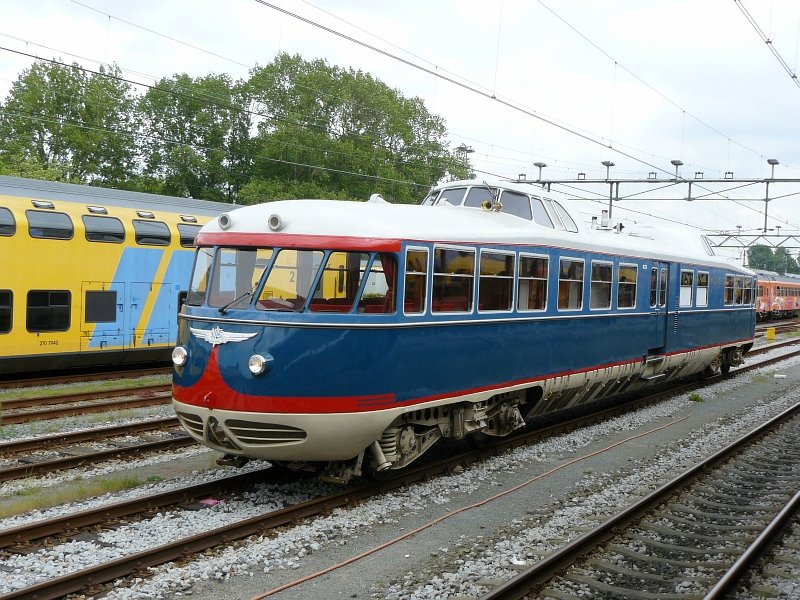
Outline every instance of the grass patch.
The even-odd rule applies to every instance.
[[[38,487],[23,488],[14,493],[14,497],[5,500],[0,503],[0,518],[6,518],[36,510],[40,510],[55,506],[102,495],[134,488],[140,486],[141,482],[138,478],[129,476],[121,476],[116,478],[106,479],[95,479],[91,481],[81,481],[52,488]]]
[[[692,402],[700,403],[703,402],[703,398],[697,393],[693,393],[689,395],[688,399]]]
[[[63,384],[41,387],[11,389],[0,391],[0,402],[5,399],[17,399],[34,398],[55,396],[66,393],[85,393],[129,388],[156,385],[168,385],[171,381],[171,375],[154,375],[132,379],[109,380],[68,384]]]

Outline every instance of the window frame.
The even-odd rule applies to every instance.
[[[433,248],[431,268],[431,314],[470,314],[474,312],[476,301],[475,295],[476,287],[476,264],[478,252],[476,247],[462,246],[446,244],[436,244]],[[468,307],[463,310],[436,310],[436,291],[437,277],[444,278],[442,277],[471,278],[471,284],[469,288],[470,294],[468,298]],[[436,271],[436,252],[439,250],[461,252],[466,252],[472,254],[472,270],[470,274],[449,273]]]
[[[694,269],[680,269],[679,301],[678,304],[679,308],[690,308],[694,306],[695,294],[694,295],[695,283],[695,273]],[[689,275],[690,281],[688,285],[684,283],[684,275]],[[685,298],[685,294],[688,290],[688,299]]]
[[[520,252],[518,256],[517,273],[517,295],[516,310],[521,313],[540,312],[538,313],[546,312],[549,304],[549,282],[551,257],[546,254],[538,254],[526,252]],[[533,281],[544,281],[544,308],[522,308],[518,305],[522,297],[520,286],[523,280],[530,282]],[[542,259],[546,262],[545,276],[543,278],[539,277],[524,277],[521,275],[522,271],[521,264],[523,258]],[[524,295],[529,299],[529,294]]]
[[[142,246],[147,246],[166,247],[171,246],[173,234],[166,222],[156,220],[146,219],[133,219],[132,224],[134,231],[134,240],[137,245]],[[165,241],[164,238],[159,238],[152,234],[142,233],[137,229],[137,224],[142,224],[153,227],[163,225],[167,232],[168,236]],[[152,238],[162,240],[158,242],[144,242],[140,240],[143,238]]]
[[[5,213],[10,217],[10,222],[4,222],[0,221],[0,236],[5,237],[10,237],[15,235],[17,230],[17,222],[16,218],[14,214],[9,208],[0,206],[0,217]],[[4,231],[4,228],[7,228],[10,227],[10,231]]]
[[[68,331],[71,327],[72,309],[72,295],[70,290],[38,289],[28,290],[26,298],[26,330],[30,333],[48,333]],[[66,294],[67,298],[66,311],[66,326],[61,328],[43,329],[31,329],[29,324],[31,307],[30,296],[35,293],[48,293],[48,302],[50,299],[50,295],[54,293]],[[47,308],[51,308],[54,306],[64,307],[64,305],[57,305],[49,304],[46,306],[39,306],[33,307],[38,309]]]
[[[584,303],[586,272],[586,259],[584,258],[565,256],[559,256],[558,283],[557,310],[560,312],[578,312],[583,311]],[[563,307],[560,305],[561,291],[561,282],[575,283],[580,282],[580,302],[578,307],[571,308],[569,307]],[[580,280],[576,279],[562,279],[561,274],[562,270],[561,265],[565,261],[580,263],[582,267],[582,275]]]
[[[704,308],[708,306],[708,292],[710,280],[710,272],[706,271],[697,271],[696,276],[695,306]],[[700,293],[701,289],[705,289],[703,302],[701,304]],[[705,286],[701,285],[701,277],[705,275]]]
[[[478,256],[477,282],[478,286],[476,296],[478,301],[477,304],[478,314],[511,313],[514,309],[516,298],[515,282],[516,276],[516,253],[511,251],[498,250],[490,247],[481,247]],[[508,282],[510,292],[508,308],[492,309],[480,309],[480,300],[481,286],[483,278],[490,279],[501,279]],[[511,275],[484,275],[482,272],[483,258],[485,254],[487,255],[491,254],[505,257],[506,261],[510,258],[510,262],[512,271]]]
[[[590,267],[589,282],[590,286],[589,295],[589,307],[590,311],[610,310],[612,305],[614,274],[614,265],[612,261],[601,259],[592,259],[590,263]],[[594,295],[595,283],[604,285],[608,284],[608,299],[607,306],[592,306]],[[606,266],[610,267],[610,278],[608,281],[600,280],[595,280],[594,275],[594,267],[597,266]]]
[[[617,267],[617,274],[616,281],[617,285],[616,302],[616,306],[618,310],[630,310],[635,309],[638,303],[637,294],[638,296],[638,283],[639,265],[634,263],[624,263],[620,262]],[[619,302],[621,296],[620,292],[622,285],[628,286],[632,286],[633,295],[632,293],[633,304],[629,306],[620,306]],[[633,269],[635,274],[632,282],[630,281],[623,282],[619,279],[622,275],[623,269]]]
[[[124,243],[127,236],[127,233],[121,219],[111,216],[90,215],[81,215],[81,219],[84,229],[84,238],[88,241],[94,243],[113,243],[117,244]],[[90,232],[87,223],[87,219],[90,219],[94,221],[105,220],[116,221],[120,226],[122,234],[122,238],[113,240],[105,239],[91,239],[89,236]],[[93,234],[98,232],[92,232]]]
[[[427,313],[430,294],[429,291],[429,284],[432,279],[431,270],[432,270],[431,261],[432,253],[428,247],[414,246],[405,247],[403,266],[403,315],[423,315]],[[421,289],[423,290],[421,311],[406,311],[406,302],[408,286],[408,279],[409,273],[413,276],[422,276],[423,285]],[[409,252],[425,252],[425,271],[408,271],[408,256]]]
[[[13,319],[14,291],[11,289],[0,289],[0,294],[7,293],[9,300],[8,304],[0,304],[0,314],[4,311],[8,311],[8,329],[4,329],[0,328],[0,335],[7,334],[11,332],[13,328]],[[2,323],[2,319],[0,319],[0,323]]]
[[[26,219],[28,224],[28,230],[29,236],[33,239],[47,239],[63,241],[72,240],[74,237],[75,227],[71,217],[67,213],[59,211],[27,209],[25,212]],[[31,223],[31,214],[59,215],[64,216],[69,223],[69,235],[65,237],[63,236],[41,235],[34,235],[32,229],[36,228],[47,229],[54,229],[54,228]]]

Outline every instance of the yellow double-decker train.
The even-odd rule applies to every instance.
[[[69,184],[0,176],[0,364],[0,376],[78,367],[150,362],[168,359],[177,335],[177,315],[186,293],[193,258],[194,238],[202,224],[231,207],[227,204]]]

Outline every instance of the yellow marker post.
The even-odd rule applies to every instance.
[[[766,331],[766,336],[767,340],[774,340],[775,338],[775,327],[768,327]]]

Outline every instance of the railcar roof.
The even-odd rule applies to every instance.
[[[184,211],[195,214],[215,216],[234,207],[228,204],[195,199],[120,190],[91,186],[7,176],[0,176],[0,195],[52,201],[98,204],[126,208],[139,209]]]
[[[268,225],[269,218],[277,214],[283,225],[278,233],[282,235],[333,237],[348,237],[460,244],[483,243],[509,245],[543,245],[569,249],[593,251],[712,265],[749,273],[747,269],[705,252],[699,234],[689,231],[659,229],[659,235],[653,239],[640,228],[631,234],[621,233],[611,230],[591,230],[584,227],[580,233],[555,230],[512,215],[468,207],[444,205],[431,206],[390,204],[384,201],[361,202],[307,199],[278,201],[243,207],[229,213],[230,227],[223,231],[215,218],[202,228],[203,233],[218,235],[228,233],[264,234],[263,245],[270,245],[271,230]]]

